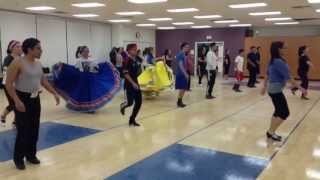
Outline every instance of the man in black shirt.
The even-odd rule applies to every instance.
[[[256,87],[255,84],[257,80],[256,78],[257,72],[257,57],[258,59],[256,47],[252,46],[250,49],[250,53],[247,56],[247,68],[249,72],[249,80],[247,85],[249,88],[253,88]]]
[[[142,104],[142,95],[138,82],[138,77],[141,73],[141,64],[137,59],[137,45],[135,44],[131,44],[127,45],[127,51],[129,56],[127,60],[124,63],[123,72],[125,79],[125,89],[126,91],[127,101],[121,104],[121,112],[123,116],[125,113],[125,109],[128,107],[132,106],[134,102],[134,104],[133,111],[130,117],[129,124],[129,126],[140,126],[136,121],[136,117],[138,114]]]

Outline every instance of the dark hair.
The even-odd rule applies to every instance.
[[[137,48],[137,44],[133,43],[129,44],[128,44],[126,48],[126,51],[129,51],[133,49],[133,48]]]
[[[12,52],[12,48],[14,48],[19,42],[15,40],[11,40],[8,45],[7,50],[8,51],[6,51],[9,56]]]
[[[262,48],[259,46],[258,45],[257,50],[260,50]]]
[[[244,52],[244,49],[239,49],[238,52],[238,54],[240,54]]]
[[[226,49],[225,52],[226,55],[229,51],[229,49]]]
[[[304,46],[299,47],[298,51],[298,55],[301,56],[305,53],[304,52],[307,48],[308,47],[304,45]]]
[[[36,45],[40,43],[41,42],[37,39],[35,38],[29,38],[25,40],[24,40],[22,45],[22,49],[24,53],[24,54],[28,54],[28,51],[29,49],[33,49]]]
[[[183,42],[180,46],[181,51],[185,46],[189,45],[189,43],[185,42]]]
[[[89,47],[86,46],[78,46],[76,53],[76,56],[75,54],[76,58],[80,58],[80,54],[87,48]]]
[[[284,42],[280,41],[274,41],[276,42],[272,42],[270,49],[271,58],[270,63],[271,64],[273,63],[274,59],[275,59],[279,58],[285,60],[281,57],[280,50],[281,49],[284,47]]]
[[[216,45],[216,43],[212,43],[208,46],[211,48],[215,47]]]
[[[257,47],[254,46],[251,46],[250,48],[251,50]]]
[[[165,56],[169,55],[170,49],[166,49],[164,53]]]

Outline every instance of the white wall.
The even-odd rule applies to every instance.
[[[128,43],[137,43],[139,47],[139,49],[144,49],[144,47],[155,47],[155,30],[151,29],[143,29],[131,26],[129,26],[114,24],[116,25],[112,25],[112,46],[116,46],[117,47],[121,46],[125,47]],[[140,37],[137,38],[135,34],[140,33]]]
[[[274,27],[264,27],[254,28],[255,34],[257,36],[316,36],[320,35],[320,26],[280,26]]]
[[[108,53],[111,49],[111,25],[107,24],[85,21],[74,19],[69,19],[50,16],[28,14],[4,11],[0,11],[0,26],[2,51],[2,55],[5,56],[8,43],[12,40],[18,40],[22,42],[25,39],[31,37],[36,37],[40,39],[43,50],[43,55],[41,59],[42,63],[46,66],[51,66],[60,61],[62,62],[75,63],[75,54],[76,48],[80,45],[87,45],[90,49],[92,58],[106,58]]]

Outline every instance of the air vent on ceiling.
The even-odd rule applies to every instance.
[[[311,8],[311,6],[307,5],[298,5],[296,6],[292,6],[293,9],[300,9]]]
[[[298,21],[309,21],[320,20],[320,18],[296,18],[293,20]]]

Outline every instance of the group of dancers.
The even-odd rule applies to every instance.
[[[33,164],[39,164],[40,160],[36,157],[41,107],[40,100],[41,86],[53,95],[57,105],[60,103],[60,95],[66,102],[66,107],[71,110],[89,113],[93,113],[111,100],[121,88],[121,79],[123,79],[126,99],[120,106],[120,111],[123,116],[127,108],[133,105],[133,110],[129,118],[129,126],[140,126],[136,119],[142,105],[143,92],[153,91],[158,92],[173,85],[174,77],[171,67],[174,59],[170,50],[166,50],[165,55],[159,58],[150,57],[145,64],[141,58],[136,44],[128,44],[124,52],[123,48],[116,49],[115,59],[111,59],[111,63],[105,59],[95,60],[90,59],[90,49],[86,46],[78,46],[76,53],[77,62],[74,66],[63,63],[56,63],[52,69],[52,74],[48,81],[40,61],[42,53],[40,40],[33,38],[28,38],[22,44],[18,41],[11,41],[8,46],[7,53],[4,63],[4,77],[5,93],[9,104],[1,114],[1,123],[6,124],[6,117],[9,112],[14,111],[15,115],[14,121],[17,131],[13,160],[18,170],[25,169],[24,159]],[[296,83],[290,75],[288,65],[284,59],[285,47],[285,42],[272,42],[270,49],[271,58],[261,94],[268,92],[275,108],[269,129],[266,134],[267,138],[277,141],[281,141],[282,137],[276,134],[276,130],[289,115],[289,108],[283,92],[287,81],[291,81],[293,94],[300,89],[304,100],[306,98],[308,83],[308,71],[312,64],[308,55],[308,49],[305,45],[299,49],[299,66],[298,73],[302,81],[301,86]],[[191,78],[190,62],[189,61],[190,47],[189,43],[182,43],[179,51],[175,57],[176,61],[175,80],[175,89],[179,91],[178,96],[177,107],[184,108],[183,98],[186,92],[190,90]],[[218,51],[216,44],[212,43],[209,47],[209,51],[199,59],[200,71],[199,84],[205,71],[208,75],[208,86],[206,92],[206,98],[211,99],[215,98],[212,93],[217,73]],[[239,86],[244,77],[244,50],[240,49],[235,60],[235,66],[236,80],[233,90],[240,92]],[[231,60],[227,52],[223,69],[230,67]],[[248,85],[252,86],[253,78]],[[247,57],[252,61],[252,55]]]

